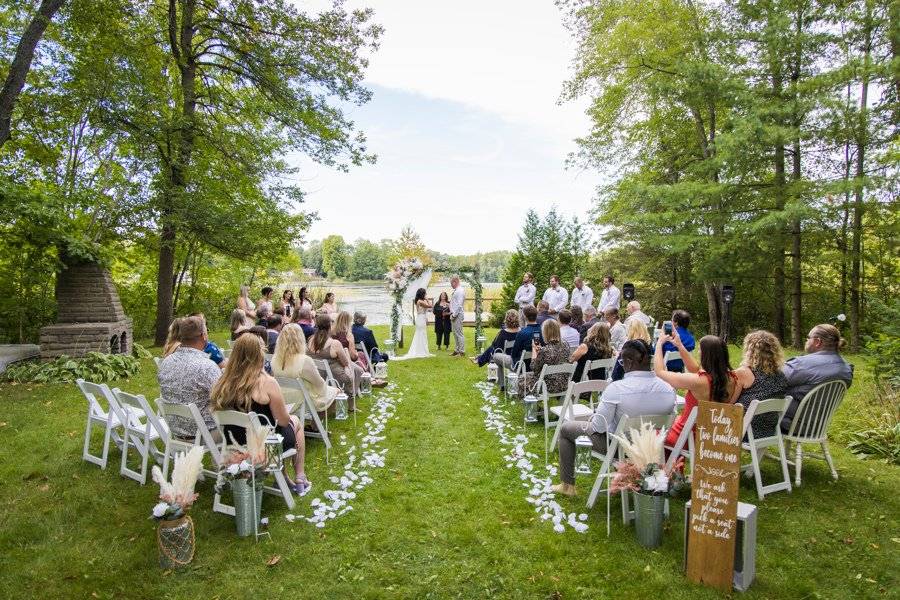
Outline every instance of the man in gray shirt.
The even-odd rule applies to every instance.
[[[554,492],[572,496],[576,494],[574,469],[575,455],[575,439],[584,434],[590,438],[595,451],[605,452],[607,447],[607,432],[614,433],[622,416],[634,417],[649,415],[669,414],[673,412],[676,396],[675,389],[651,372],[650,362],[651,348],[644,340],[628,340],[623,346],[620,354],[625,372],[624,379],[612,383],[606,388],[590,421],[568,421],[560,425],[559,446],[559,470],[561,483],[553,487]]]
[[[821,324],[813,327],[808,336],[805,348],[807,354],[789,359],[784,365],[782,370],[787,380],[788,388],[784,394],[791,396],[792,400],[781,422],[782,431],[787,433],[801,401],[811,389],[822,383],[837,380],[843,381],[849,386],[853,381],[853,367],[842,359],[838,351],[845,344],[838,329],[831,324]]]

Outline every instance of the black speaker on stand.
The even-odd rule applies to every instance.
[[[635,299],[635,286],[630,283],[624,283],[622,289],[623,296],[626,301],[631,301]]]

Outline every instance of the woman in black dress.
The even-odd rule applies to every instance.
[[[735,402],[743,406],[745,414],[753,400],[764,400],[774,398],[783,398],[788,387],[788,382],[782,371],[784,363],[783,350],[777,337],[768,331],[758,330],[747,334],[743,342],[743,353],[741,367],[734,372],[743,380],[744,388]],[[767,413],[753,419],[751,426],[755,438],[771,437],[774,433],[779,421],[777,413]]]
[[[436,346],[440,350],[442,339],[446,351],[449,347],[451,327],[449,298],[446,292],[442,292],[437,303],[435,303],[433,310],[435,317]]]

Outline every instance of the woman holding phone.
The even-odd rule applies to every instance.
[[[690,322],[690,315],[687,311],[678,309],[674,311],[672,315],[672,320],[664,322],[662,333],[669,336],[673,336],[673,331],[677,333],[684,347],[689,353],[695,349],[695,340],[694,336],[688,329]],[[675,372],[683,372],[685,367],[684,361],[676,359],[666,363],[667,370]],[[678,349],[673,342],[667,342],[662,346],[663,353],[659,355],[665,357],[665,352],[678,351]]]
[[[444,349],[449,349],[450,335],[451,331],[450,304],[447,292],[441,292],[438,302],[434,304],[433,311],[435,318],[435,325],[436,343],[437,349],[440,349],[443,341]]]

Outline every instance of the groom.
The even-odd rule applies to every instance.
[[[460,280],[458,276],[453,276],[450,282],[453,292],[450,299],[450,311],[452,331],[455,339],[455,350],[450,356],[465,356],[465,340],[463,331],[464,309],[465,290],[460,285]]]

